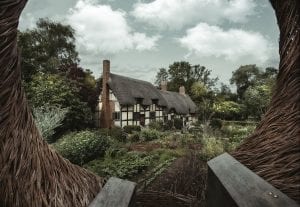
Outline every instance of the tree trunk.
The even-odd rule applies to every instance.
[[[35,124],[30,110],[27,103],[21,84],[20,56],[17,46],[17,28],[20,14],[26,4],[26,0],[1,0],[0,3],[0,127],[0,206],[29,207],[56,206],[70,207],[87,206],[90,202],[100,190],[102,186],[103,180],[84,169],[72,164],[63,158],[50,147],[42,138]]]
[[[241,146],[232,154],[238,160],[286,194],[300,203],[300,35],[300,0],[270,0],[275,11],[280,31],[280,38],[279,47],[280,59],[279,72],[276,87],[269,108],[253,134],[245,140]]]

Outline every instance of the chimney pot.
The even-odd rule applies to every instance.
[[[161,91],[167,91],[167,81],[161,81]]]
[[[179,89],[179,94],[184,95],[185,95],[185,87],[183,86],[182,85]]]

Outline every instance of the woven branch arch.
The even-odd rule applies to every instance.
[[[102,178],[98,177],[84,169],[72,164],[67,160],[63,158],[48,145],[41,136],[35,124],[26,100],[24,92],[21,85],[20,53],[17,47],[17,28],[20,15],[27,1],[28,0],[1,0],[0,3],[0,127],[0,206],[29,207],[58,206],[64,207],[87,206],[95,196],[101,189],[103,182]]]
[[[0,127],[0,206],[23,206],[27,207],[54,206],[87,206],[101,188],[104,180],[64,159],[48,146],[39,133],[36,127],[25,97],[21,84],[20,58],[17,46],[17,29],[19,18],[27,0],[0,0],[0,7]],[[248,137],[242,145],[233,154],[237,159],[291,197],[300,202],[300,145],[300,47],[299,27],[300,23],[300,0],[271,0],[272,5],[275,10],[280,30],[280,65],[277,86],[268,111],[252,136]]]
[[[275,11],[280,31],[280,37],[279,48],[280,58],[279,73],[277,79],[276,87],[268,110],[252,135],[246,139],[242,145],[233,153],[233,156],[259,175],[268,181],[274,186],[282,191],[295,200],[300,203],[300,0],[270,0]]]

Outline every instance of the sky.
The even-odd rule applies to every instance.
[[[76,47],[79,53],[80,60],[80,66],[92,70],[96,78],[100,77],[102,70],[102,60],[107,59],[111,60],[111,72],[118,74],[153,82],[155,81],[155,76],[159,68],[166,68],[175,61],[189,61],[192,65],[199,64],[212,71],[212,77],[218,77],[221,82],[228,84],[233,71],[246,64],[255,64],[261,68],[272,67],[278,68],[279,59],[278,50],[278,43],[279,33],[274,12],[271,6],[267,0],[125,0],[29,0],[22,14],[19,27],[21,31],[34,28],[36,21],[41,17],[71,25],[76,30]]]

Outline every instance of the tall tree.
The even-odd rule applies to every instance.
[[[40,72],[57,72],[60,67],[71,65],[79,62],[78,53],[75,46],[75,38],[74,31],[70,26],[61,24],[61,23],[51,21],[48,19],[40,19],[37,23],[36,28],[32,30],[27,30],[24,32],[19,32],[18,38],[18,42],[20,46],[22,53],[21,52],[22,58],[21,63],[23,79],[26,81],[30,81],[32,75],[39,71]]]
[[[164,78],[168,77],[168,90],[173,91],[178,91],[179,87],[184,85],[187,93],[191,93],[191,88],[194,83],[199,82],[203,83],[207,88],[210,88],[215,85],[215,84],[218,79],[219,78],[211,78],[211,71],[207,69],[203,66],[197,65],[192,66],[189,62],[183,61],[179,62],[175,62],[169,66],[168,72],[164,69],[162,69],[158,72],[156,80],[156,83],[162,79],[158,79],[162,77]]]
[[[237,88],[237,92],[239,99],[243,99],[243,96],[248,87],[253,86],[255,83],[257,79],[257,76],[259,76],[260,72],[259,68],[255,65],[243,65],[245,66],[240,66],[237,70],[232,73],[232,78],[230,79],[230,83],[233,84],[235,84]]]
[[[169,75],[166,69],[164,68],[160,68],[156,75],[155,85],[157,86],[161,86],[159,85],[163,82],[161,81],[168,81],[168,77]]]

